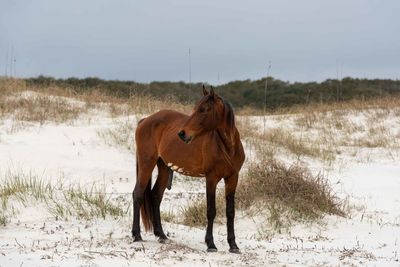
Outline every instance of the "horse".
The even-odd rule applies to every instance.
[[[171,110],[161,110],[139,121],[135,134],[136,142],[136,171],[137,175],[136,184],[132,194],[134,214],[133,218],[132,235],[134,242],[143,240],[140,233],[140,214],[146,231],[154,230],[155,235],[162,244],[167,238],[162,227],[160,215],[160,206],[164,192],[172,178],[172,171],[192,177],[205,177],[206,181],[207,211],[207,224],[205,240],[208,253],[217,251],[213,236],[213,224],[216,214],[215,200],[217,183],[223,178],[225,183],[226,212],[227,222],[227,239],[231,253],[241,253],[236,243],[234,229],[235,205],[235,193],[238,181],[239,173],[245,158],[244,150],[240,139],[240,135],[235,124],[235,118],[232,106],[215,92],[212,86],[209,92],[203,85],[203,96],[195,106],[190,116]],[[151,180],[152,172],[157,164],[158,176],[152,189]]]

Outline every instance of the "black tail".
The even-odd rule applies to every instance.
[[[141,207],[141,216],[145,231],[151,231],[153,228],[153,209],[151,191],[151,177],[145,190],[144,193],[143,203]]]
[[[144,192],[143,198],[143,202],[141,206],[141,216],[145,231],[151,231],[153,227],[153,209],[151,193],[151,186],[152,182],[151,181],[151,176]],[[138,175],[139,171],[139,166],[137,156],[136,157],[136,175],[137,179],[139,179]]]

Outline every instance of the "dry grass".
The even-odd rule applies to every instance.
[[[161,99],[145,95],[139,95],[141,94],[130,97],[127,103],[129,107],[129,112],[137,114],[151,114],[162,109],[170,109],[185,113],[190,114],[193,108],[193,105],[186,105],[179,103],[175,100],[173,96],[165,96],[165,98]]]
[[[352,258],[357,259],[361,264],[360,258],[363,259],[372,260],[376,260],[376,256],[374,254],[363,249],[358,246],[348,249],[344,247],[340,252],[339,260],[341,261],[347,265],[348,263],[343,262],[345,260],[348,258]]]
[[[262,158],[259,162],[247,162],[248,171],[241,180],[237,195],[239,208],[250,211],[257,205],[268,212],[268,220],[277,230],[291,221],[306,220],[310,221],[317,220],[325,214],[344,215],[343,209],[331,190],[325,178],[320,175],[312,176],[305,166],[297,165],[287,166],[273,159],[280,148],[297,158],[304,156],[330,163],[344,147],[374,147],[398,148],[400,132],[393,132],[390,125],[399,124],[400,120],[395,121],[391,119],[400,116],[400,97],[367,100],[354,100],[346,102],[326,104],[315,104],[276,110],[267,115],[285,114],[276,119],[293,127],[287,128],[267,125],[266,133],[262,135],[262,126],[253,122],[251,115],[262,115],[262,111],[245,108],[238,111],[237,126],[251,153],[255,153],[254,158]],[[44,88],[27,87],[23,81],[12,79],[0,79],[0,117],[13,116],[17,121],[46,123],[47,121],[60,122],[74,121],[81,114],[93,109],[105,111],[112,117],[118,117],[115,128],[99,131],[98,135],[110,145],[134,151],[134,132],[136,121],[119,117],[133,114],[140,116],[154,112],[160,109],[175,109],[189,114],[193,106],[179,104],[174,98],[158,99],[147,95],[133,94],[126,100],[103,94],[100,90],[91,90],[85,93],[79,93],[75,90],[48,86]],[[53,202],[47,201],[54,193],[44,192],[47,203],[51,203],[51,213],[59,217],[77,216],[82,218],[103,217],[107,214],[118,217],[121,211],[108,203],[116,203],[114,199],[110,198],[100,190],[85,191],[79,188],[73,188],[63,195],[52,198]],[[206,201],[204,196],[183,210],[183,223],[193,226],[206,225]],[[19,189],[14,192],[1,194],[2,206],[8,208],[7,201],[10,197],[22,199],[26,192],[38,192],[34,185],[25,188],[17,183],[9,188]],[[217,194],[217,221],[221,221],[225,216],[225,200],[222,193]],[[7,213],[0,213],[0,223],[7,221]],[[169,220],[177,220],[170,213],[162,216]],[[28,97],[21,97],[28,91]]]
[[[24,206],[35,205],[39,203],[44,203],[49,213],[59,219],[63,219],[67,220],[71,217],[88,220],[99,218],[105,219],[108,215],[114,218],[122,217],[130,206],[130,199],[123,196],[118,196],[106,193],[105,186],[100,186],[93,184],[90,188],[70,185],[67,188],[64,183],[60,181],[54,185],[37,176],[30,173],[28,174],[21,172],[12,173],[8,171],[1,180],[0,189],[0,224],[6,225],[10,217],[14,216],[17,212],[15,209],[14,204],[18,203]]]
[[[364,114],[368,120],[373,122],[385,120],[389,115],[394,116],[400,115],[400,97],[395,97],[366,100],[353,100],[345,102],[325,104],[314,103],[310,105],[279,109],[268,113],[268,115],[285,114],[296,115],[295,124],[298,128],[294,131],[276,127],[272,128],[267,126],[267,134],[262,137],[260,127],[255,125],[248,115],[262,115],[259,110],[255,110],[249,107],[239,109],[237,113],[243,115],[236,121],[244,140],[256,139],[266,139],[275,146],[283,147],[299,157],[304,155],[329,161],[334,159],[338,146],[392,147],[397,134],[387,130],[380,134],[376,134],[373,129],[364,129],[363,125],[349,120],[348,116],[357,112]],[[73,88],[62,88],[51,85],[43,87],[26,86],[24,81],[16,79],[0,79],[0,117],[13,116],[17,121],[28,122],[38,122],[42,124],[47,121],[62,122],[74,121],[81,114],[93,109],[105,111],[113,117],[134,114],[149,114],[161,109],[173,109],[189,114],[193,106],[180,104],[171,96],[160,99],[138,93],[131,94],[129,98],[123,99],[107,95],[96,89],[84,91]],[[314,130],[324,133],[313,136],[308,134],[309,130]],[[353,137],[355,132],[362,132],[367,131],[368,135]],[[22,93],[30,92],[30,97],[20,97]],[[374,125],[370,122],[365,125]],[[384,141],[378,137],[383,136]]]
[[[22,80],[0,78],[0,118],[13,116],[13,119],[24,122],[38,122],[42,124],[48,121],[59,123],[73,121],[78,118],[80,114],[86,113],[93,109],[105,111],[112,117],[134,114],[150,114],[162,109],[174,109],[186,113],[190,113],[192,106],[181,104],[176,101],[173,96],[167,96],[161,99],[137,93],[132,95],[126,99],[119,98],[104,94],[100,90],[92,89],[87,91],[77,90],[73,88],[61,88],[53,85],[49,85],[44,87],[29,86]]]
[[[115,122],[115,126],[107,129],[102,129],[97,131],[97,135],[108,145],[128,150],[134,153],[135,149],[135,141],[134,137],[135,135],[135,131],[138,119],[131,119],[127,117],[123,119],[117,119]]]
[[[166,212],[162,211],[160,212],[161,220],[163,221],[173,223],[177,222],[177,218],[175,214],[171,211]]]
[[[52,85],[47,87],[28,87],[27,90],[31,90],[35,92],[39,92],[48,95],[75,99],[84,102],[87,109],[96,109],[105,110],[113,117],[134,114],[150,114],[162,109],[172,109],[186,113],[190,113],[192,106],[181,104],[172,96],[166,96],[162,99],[139,93],[133,93],[130,97],[125,99],[108,95],[97,89],[92,89],[85,92],[78,92],[72,88],[60,88]]]
[[[65,100],[61,99],[53,99],[48,96],[36,95],[28,98],[10,99],[6,102],[5,109],[3,109],[3,114],[13,115],[15,120],[29,122],[38,122],[43,125],[46,121],[50,121],[60,123],[76,120],[79,116],[84,110],[81,108],[73,105]]]
[[[278,109],[268,113],[268,115],[289,114],[308,114],[313,112],[320,113],[325,113],[335,111],[351,110],[354,111],[363,111],[371,109],[391,109],[400,107],[400,97],[396,96],[391,96],[389,97],[385,97],[366,99],[354,99],[347,101],[342,102],[322,103],[312,103],[308,105],[294,106],[288,108],[284,108]]]
[[[237,193],[238,207],[245,210],[251,208],[253,205],[269,203],[280,203],[294,212],[295,218],[309,220],[319,219],[323,214],[331,214],[344,216],[344,212],[342,208],[341,203],[334,194],[328,183],[327,179],[320,174],[313,176],[306,167],[299,164],[295,164],[288,167],[281,162],[274,160],[255,163],[251,163],[245,176],[239,184]]]
[[[255,148],[259,155],[260,155],[264,158],[272,158],[276,152],[277,148],[283,148],[292,155],[299,159],[305,156],[323,160],[323,161],[330,162],[334,160],[337,152],[332,146],[331,142],[326,142],[330,140],[323,139],[327,135],[318,135],[318,140],[317,140],[307,133],[283,128],[284,127],[269,127],[267,126],[265,134],[262,133],[262,128],[255,126],[254,122],[249,117],[240,117],[237,121],[237,126],[241,135],[241,139],[245,141],[247,145]]]
[[[248,127],[252,122],[249,118],[244,125],[243,129],[244,135],[261,142],[267,141],[269,145],[279,148],[283,148],[292,155],[299,159],[304,156],[318,160],[322,160],[324,164],[330,164],[342,153],[346,153],[349,149],[366,148],[383,148],[396,149],[400,148],[399,138],[400,134],[396,129],[400,126],[400,120],[397,119],[400,112],[400,97],[395,98],[385,98],[366,101],[356,100],[338,104],[320,105],[313,105],[302,107],[298,107],[291,110],[284,110],[287,112],[294,112],[283,115],[267,117],[267,127],[265,135],[261,134],[262,130],[260,127],[254,131],[254,127]],[[268,123],[272,121],[272,126]]]
[[[8,78],[4,78],[0,77],[0,98],[8,95],[11,93],[19,92],[20,91],[26,90],[26,84],[23,80]]]
[[[235,122],[241,137],[241,139],[247,141],[256,139],[261,137],[260,129],[255,124],[249,116],[241,116],[236,118],[236,122]]]
[[[273,128],[269,129],[264,137],[264,139],[274,145],[282,147],[286,149],[293,154],[298,158],[302,156],[307,156],[316,158],[320,158],[324,160],[330,160],[335,157],[330,151],[321,146],[309,137],[305,135],[301,136],[296,136],[293,132],[286,130],[282,128]]]
[[[302,114],[297,118],[296,123],[299,128],[298,130],[306,134],[312,132],[314,134],[308,134],[312,144],[318,144],[328,150],[338,150],[342,147],[364,147],[373,148],[377,147],[390,148],[396,148],[400,147],[399,141],[396,137],[396,132],[392,131],[390,127],[397,128],[399,122],[395,120],[397,112],[400,111],[400,105],[399,107],[388,109],[381,109],[349,110],[334,111],[325,113],[320,113]]]
[[[1,180],[0,189],[0,199],[1,203],[0,208],[0,224],[5,225],[7,224],[9,217],[13,216],[16,212],[13,207],[10,203],[10,199],[22,204],[26,207],[31,200],[42,201],[46,201],[49,196],[53,194],[53,188],[50,184],[39,177],[35,176],[31,174],[15,174],[10,172],[6,172],[4,176]]]
[[[43,125],[46,121],[50,121],[58,123],[68,122],[77,119],[81,113],[86,112],[85,108],[77,104],[73,100],[65,98],[54,97],[50,95],[41,94],[29,91],[24,82],[20,80],[8,79],[0,79],[0,118],[11,117],[14,121],[25,122],[38,122]]]
[[[6,199],[12,196],[16,198],[24,204],[27,203],[27,200],[32,197],[36,200],[45,200],[49,195],[53,194],[53,188],[50,183],[41,178],[30,173],[27,174],[23,173],[16,173],[6,172],[3,179],[1,180],[0,191],[0,196]]]
[[[281,233],[284,229],[288,230],[292,226],[299,222],[304,223],[312,223],[319,222],[326,214],[342,216],[346,216],[344,202],[337,198],[331,188],[326,178],[321,175],[312,175],[306,167],[299,164],[294,164],[288,167],[283,163],[272,159],[268,161],[263,161],[258,163],[252,162],[248,167],[249,170],[239,184],[237,194],[238,208],[246,211],[247,214],[252,215],[257,214],[266,217],[266,222],[259,225],[258,234],[261,239],[270,239],[274,232]]]
[[[194,226],[207,226],[207,204],[206,197],[204,196],[184,208],[183,209],[183,217],[182,224],[193,227]],[[215,221],[220,222],[224,219],[225,213],[225,201],[224,194],[220,192],[217,192],[216,197],[216,217]]]
[[[252,162],[248,164],[247,171],[244,176],[239,182],[236,197],[237,208],[250,215],[266,215],[271,229],[276,231],[280,231],[284,228],[288,228],[296,222],[317,222],[327,214],[332,215],[345,216],[344,202],[339,200],[331,189],[327,179],[320,174],[316,175],[312,175],[306,167],[299,164],[295,164],[288,167],[284,164],[275,160],[270,161]],[[204,197],[193,202],[183,210],[183,219],[182,223],[189,226],[206,226],[207,222],[206,216],[207,210],[206,198]],[[217,211],[216,222],[223,223],[225,216],[225,201],[223,192],[218,192],[216,199],[216,207]]]
[[[8,198],[7,196],[3,196],[3,194],[0,194],[0,225],[5,226],[6,226],[7,223],[9,219],[8,220],[9,215]]]
[[[126,207],[126,200],[123,198],[116,198],[111,194],[107,194],[104,187],[100,187],[93,184],[91,188],[83,188],[79,186],[70,186],[68,189],[62,190],[62,196],[52,196],[50,201],[47,203],[49,212],[57,218],[68,219],[71,215],[80,219],[90,220],[96,218],[106,218],[106,216],[110,216],[113,218],[117,218],[122,216],[127,212],[121,207]]]

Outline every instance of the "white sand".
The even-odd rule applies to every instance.
[[[131,211],[121,220],[99,219],[87,222],[74,219],[67,221],[58,221],[47,212],[42,203],[32,203],[26,207],[19,205],[19,213],[14,216],[6,227],[0,227],[0,266],[189,266],[264,266],[268,265],[307,266],[323,265],[330,266],[346,265],[367,266],[400,266],[400,165],[397,156],[385,158],[386,153],[376,153],[377,149],[364,149],[355,157],[341,154],[327,174],[340,195],[349,195],[349,203],[364,207],[358,210],[353,210],[349,219],[332,216],[325,217],[321,225],[297,225],[288,233],[276,234],[269,240],[259,240],[258,230],[265,222],[262,216],[248,217],[239,212],[236,219],[237,242],[242,251],[241,255],[229,254],[226,239],[226,225],[215,225],[214,236],[219,252],[206,254],[204,240],[205,228],[190,228],[179,224],[164,223],[164,229],[170,237],[170,244],[159,244],[151,233],[143,234],[145,243],[132,243],[130,235],[132,215]],[[135,158],[131,152],[106,145],[95,131],[113,126],[114,120],[101,115],[92,115],[90,120],[86,117],[73,123],[56,125],[50,122],[42,126],[36,125],[10,133],[10,121],[0,122],[0,172],[33,172],[55,182],[61,177],[70,183],[91,184],[95,181],[107,185],[107,191],[129,197],[135,183]],[[178,212],[195,197],[205,191],[205,183],[203,179],[186,181],[182,178],[175,178],[171,192],[167,191],[161,208],[165,211]],[[372,155],[366,163],[359,159],[366,153]],[[268,118],[269,125],[277,124],[275,118]],[[317,172],[321,165],[315,164],[310,167]]]

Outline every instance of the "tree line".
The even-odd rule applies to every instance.
[[[214,87],[219,94],[232,103],[234,107],[249,107],[262,109],[265,102],[267,109],[273,110],[282,107],[290,107],[296,105],[304,105],[317,102],[326,103],[338,101],[345,101],[353,99],[367,99],[379,97],[395,96],[400,94],[400,80],[384,79],[360,79],[347,77],[341,80],[330,79],[320,82],[288,82],[268,77],[267,85],[267,90],[265,90],[266,79],[234,81]],[[189,87],[189,84],[181,81],[177,82],[161,81],[146,83],[140,83],[133,81],[109,80],[105,80],[95,77],[58,79],[51,77],[39,76],[32,78],[25,78],[26,84],[38,87],[43,87],[53,85],[62,88],[72,90],[77,93],[86,93],[92,90],[98,90],[107,95],[122,98],[133,97],[137,95],[149,95],[162,99],[166,97],[172,98],[181,103],[191,103],[199,99],[201,93],[202,83],[192,83]]]

